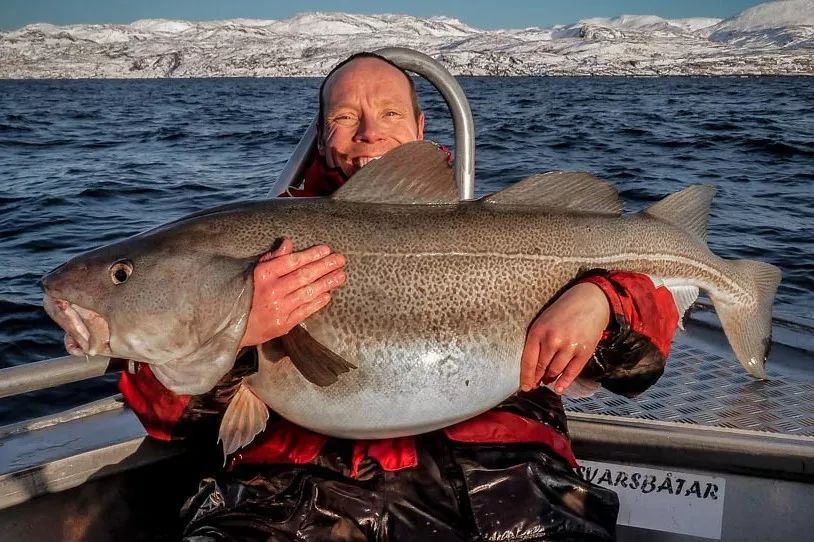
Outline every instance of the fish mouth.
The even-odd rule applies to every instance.
[[[46,313],[66,332],[64,341],[66,349],[70,354],[79,356],[88,355],[110,354],[110,333],[109,326],[105,319],[98,313],[65,300],[56,298],[50,295],[45,295],[43,303]]]

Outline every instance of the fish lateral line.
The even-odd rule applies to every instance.
[[[668,262],[676,262],[698,268],[720,279],[735,292],[727,298],[732,298],[737,295],[746,296],[751,302],[755,302],[749,292],[716,268],[693,259],[677,255],[666,255],[662,253],[624,253],[612,256],[596,257],[568,257],[540,254],[463,251],[437,252],[430,251],[424,252],[386,252],[345,250],[343,254],[350,256],[364,258],[418,258],[423,257],[502,258],[511,260],[530,261],[547,261],[555,263],[580,264],[610,264],[633,260],[653,262],[661,261]],[[708,291],[712,289],[710,284],[698,281],[698,286]]]

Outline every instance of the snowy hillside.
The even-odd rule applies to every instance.
[[[745,46],[761,45],[770,47],[775,46],[806,48],[810,50],[814,47],[814,0],[782,0],[759,5],[744,11],[736,17],[723,21],[711,28],[710,39]]]
[[[416,48],[442,61],[453,73],[477,75],[569,75],[814,74],[814,0],[781,0],[755,6],[730,19],[693,18],[670,20],[648,15],[624,15],[613,18],[590,18],[565,26],[488,31],[475,28],[451,17],[422,18],[403,15],[357,15],[341,13],[304,13],[285,20],[240,19],[203,22],[159,20],[142,20],[126,25],[70,25],[35,24],[0,34],[0,78],[277,76],[320,75],[352,52],[396,45]]]

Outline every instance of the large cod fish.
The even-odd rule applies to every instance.
[[[349,438],[382,438],[426,432],[459,422],[496,406],[518,390],[521,354],[528,326],[543,307],[584,269],[599,268],[646,273],[672,290],[681,315],[703,288],[712,300],[737,359],[751,375],[762,378],[770,340],[772,303],[781,275],[776,266],[754,261],[728,261],[715,256],[704,243],[712,187],[695,185],[667,197],[639,214],[622,216],[622,202],[611,185],[588,174],[559,172],[532,176],[500,192],[477,201],[458,202],[455,181],[444,154],[425,141],[401,146],[364,168],[330,198],[284,198],[228,205],[199,213],[74,258],[43,278],[46,312],[67,331],[70,352],[125,358],[149,362],[156,377],[168,388],[183,395],[207,392],[232,368],[246,324],[253,291],[252,274],[259,257],[283,237],[291,238],[298,249],[324,243],[346,256],[347,282],[333,293],[332,303],[285,337],[261,346],[259,372],[245,379],[223,418],[220,435],[227,454],[251,441],[265,426],[269,407],[295,423],[324,434]]]

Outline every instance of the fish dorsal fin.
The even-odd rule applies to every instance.
[[[672,194],[647,208],[644,213],[648,215],[665,221],[693,235],[701,241],[706,243],[708,220],[711,202],[715,192],[715,187],[708,185],[692,185],[678,192]]]
[[[367,165],[357,172],[331,197],[335,200],[361,202],[395,204],[449,204],[458,202],[458,192],[453,170],[449,164],[448,154],[430,141],[417,141],[404,144],[388,152],[379,159]]]
[[[623,204],[615,188],[605,181],[585,172],[550,172],[530,176],[499,192],[487,197],[483,201],[492,204],[518,204],[597,213],[620,215],[623,209]]]

